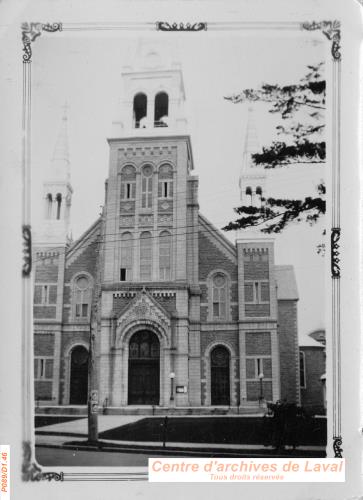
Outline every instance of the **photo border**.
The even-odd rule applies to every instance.
[[[332,289],[332,411],[333,432],[331,444],[335,458],[342,458],[341,381],[340,276],[340,239],[341,235],[340,218],[340,189],[341,65],[341,24],[339,20],[325,21],[295,22],[174,22],[158,21],[154,22],[102,23],[60,23],[23,22],[21,26],[23,74],[22,127],[22,192],[23,196],[22,217],[23,250],[22,285],[22,425],[23,454],[22,471],[22,481],[88,481],[144,481],[148,479],[147,472],[61,472],[43,470],[34,460],[34,408],[32,366],[33,353],[32,304],[32,257],[30,181],[31,174],[31,75],[33,42],[42,35],[62,32],[106,30],[180,32],[192,33],[202,31],[233,31],[272,30],[321,32],[331,44],[332,68],[332,134],[331,139],[332,165],[330,249]]]

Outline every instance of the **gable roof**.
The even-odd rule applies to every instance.
[[[277,287],[277,300],[298,300],[299,298],[297,286],[294,269],[292,265],[279,265],[275,267],[275,275]]]
[[[224,254],[234,262],[236,262],[237,257],[237,253],[235,245],[228,240],[221,231],[214,226],[206,217],[199,213],[198,217],[199,227],[203,234],[207,237],[217,246],[222,250]]]
[[[299,340],[299,347],[315,347],[323,349],[325,348],[323,344],[315,340],[307,335],[305,335],[300,339]]]
[[[70,265],[82,252],[88,245],[95,241],[99,234],[101,223],[101,217],[96,220],[94,224],[89,228],[68,248],[66,256],[66,266]]]

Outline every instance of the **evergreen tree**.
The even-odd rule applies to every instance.
[[[252,155],[252,159],[255,165],[259,165],[265,168],[281,168],[285,166],[308,164],[324,164],[326,159],[326,145],[324,139],[325,124],[324,119],[326,83],[322,76],[323,68],[323,62],[313,66],[308,66],[308,73],[298,83],[284,86],[264,84],[258,89],[246,89],[239,93],[225,98],[234,104],[248,102],[265,102],[271,104],[269,112],[281,115],[281,124],[276,127],[279,136],[282,140],[275,141],[268,147],[263,147],[261,152]],[[250,206],[241,206],[234,209],[240,217],[223,228],[225,231],[260,225],[260,231],[268,233],[279,233],[292,221],[314,224],[326,211],[325,196],[325,184],[321,181],[316,187],[315,193],[302,199],[262,198],[262,203],[260,207]]]

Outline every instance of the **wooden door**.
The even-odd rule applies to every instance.
[[[159,405],[160,395],[160,352],[159,341],[157,337],[153,332],[145,331],[140,331],[133,335],[130,340],[129,349],[128,395],[128,404],[133,405]]]

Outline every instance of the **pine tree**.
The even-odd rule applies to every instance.
[[[323,139],[325,126],[324,118],[326,83],[322,76],[323,68],[323,62],[313,66],[308,66],[308,72],[298,83],[284,86],[265,84],[256,89],[246,89],[239,93],[225,98],[234,104],[248,102],[263,102],[271,104],[269,112],[281,115],[281,123],[276,128],[281,140],[275,141],[268,147],[263,147],[261,152],[252,155],[254,164],[267,168],[282,168],[286,166],[308,164],[324,164],[326,159],[326,144]],[[262,203],[260,207],[250,206],[241,206],[234,209],[240,217],[223,228],[226,231],[253,226],[260,226],[261,231],[267,233],[279,233],[292,222],[306,222],[313,225],[325,213],[326,207],[324,182],[317,183],[315,194],[302,199],[262,198]]]

